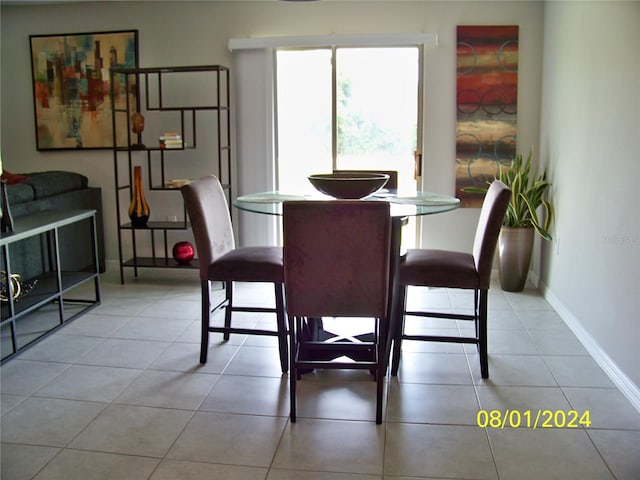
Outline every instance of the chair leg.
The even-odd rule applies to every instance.
[[[201,340],[200,363],[204,365],[207,361],[207,356],[209,341],[210,311],[210,286],[208,280],[201,280]]]
[[[387,338],[387,329],[390,327],[388,325],[380,327],[381,336],[378,340],[378,346],[376,376],[376,424],[382,424],[383,408],[384,379],[386,375],[386,361],[385,357],[387,349],[385,343],[382,339]]]
[[[288,348],[287,327],[285,318],[284,297],[284,286],[280,283],[275,283],[275,292],[276,312],[278,336],[279,350],[282,373],[286,374],[288,370],[289,359],[288,356]]]
[[[487,314],[488,290],[481,290],[479,293],[479,303],[478,326],[479,352],[481,372],[482,378],[489,378],[488,357],[487,332]]]
[[[231,320],[233,301],[233,282],[227,281],[225,285],[226,298],[227,304],[225,308],[225,322],[224,324],[227,329],[231,327]],[[228,341],[230,337],[230,333],[226,330],[223,335],[223,340]]]
[[[289,325],[290,329],[289,334],[290,345],[289,350],[290,359],[289,372],[290,396],[290,419],[292,423],[296,423],[296,386],[298,371],[296,364],[297,340],[298,332],[298,328],[300,324],[300,318],[293,318],[289,317]]]
[[[383,402],[384,380],[384,376],[381,368],[378,368],[376,375],[377,376],[376,380],[377,384],[376,387],[377,391],[376,398],[376,424],[382,424],[383,408]]]
[[[401,285],[398,292],[399,298],[399,303],[397,317],[395,320],[395,328],[396,330],[393,337],[393,350],[391,370],[391,375],[396,377],[398,372],[401,354],[401,349],[402,337],[404,333],[406,297],[407,291],[407,286]]]
[[[480,334],[479,329],[479,290],[475,289],[477,290],[474,290],[474,308],[473,313],[475,318],[474,322],[475,334],[478,339]]]

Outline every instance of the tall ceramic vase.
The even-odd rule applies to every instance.
[[[534,233],[534,228],[523,228],[505,227],[504,225],[501,229],[498,242],[499,246],[499,274],[501,287],[504,291],[515,292],[523,291],[525,285],[530,265],[533,245]]]
[[[140,166],[135,166],[131,201],[128,212],[132,225],[136,227],[141,227],[146,225],[150,215],[150,210],[144,194],[142,179],[142,172]]]

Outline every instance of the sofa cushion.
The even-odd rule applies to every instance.
[[[9,206],[17,205],[34,200],[34,190],[32,186],[25,183],[20,183],[7,186],[7,195]]]
[[[13,184],[7,187],[9,205],[16,205],[73,191],[86,189],[88,186],[88,179],[83,175],[74,172],[56,171],[46,171],[21,174],[19,176],[26,178],[22,182]]]
[[[83,175],[74,172],[52,171],[39,173],[29,174],[29,177],[23,183],[31,186],[34,191],[35,199],[43,198],[71,191],[86,189],[88,185],[88,179]]]

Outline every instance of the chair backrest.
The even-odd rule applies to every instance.
[[[353,170],[347,169],[345,170],[333,170],[333,173],[357,173],[361,172],[366,173],[377,173],[388,174],[389,178],[387,182],[383,188],[392,189],[398,189],[398,172],[394,170]]]
[[[285,202],[283,208],[283,228],[285,291],[288,315],[309,317],[335,316],[385,318],[387,310],[389,285],[391,224],[390,209],[388,202],[336,200],[332,201],[295,201]]]
[[[200,269],[200,278],[205,281],[208,277],[208,269],[210,264],[218,258],[235,248],[234,235],[225,194],[217,177],[210,175],[182,187],[181,191],[184,199],[184,203],[189,216],[197,250]]]
[[[484,199],[475,235],[473,250],[473,254],[476,266],[480,279],[480,288],[485,289],[489,288],[493,259],[499,234],[511,196],[511,191],[502,181],[496,180],[491,183]]]

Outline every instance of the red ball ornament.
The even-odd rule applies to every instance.
[[[194,258],[195,254],[195,250],[193,246],[189,242],[185,241],[177,242],[173,247],[172,251],[173,257],[177,263],[182,264],[186,264],[190,262]]]

